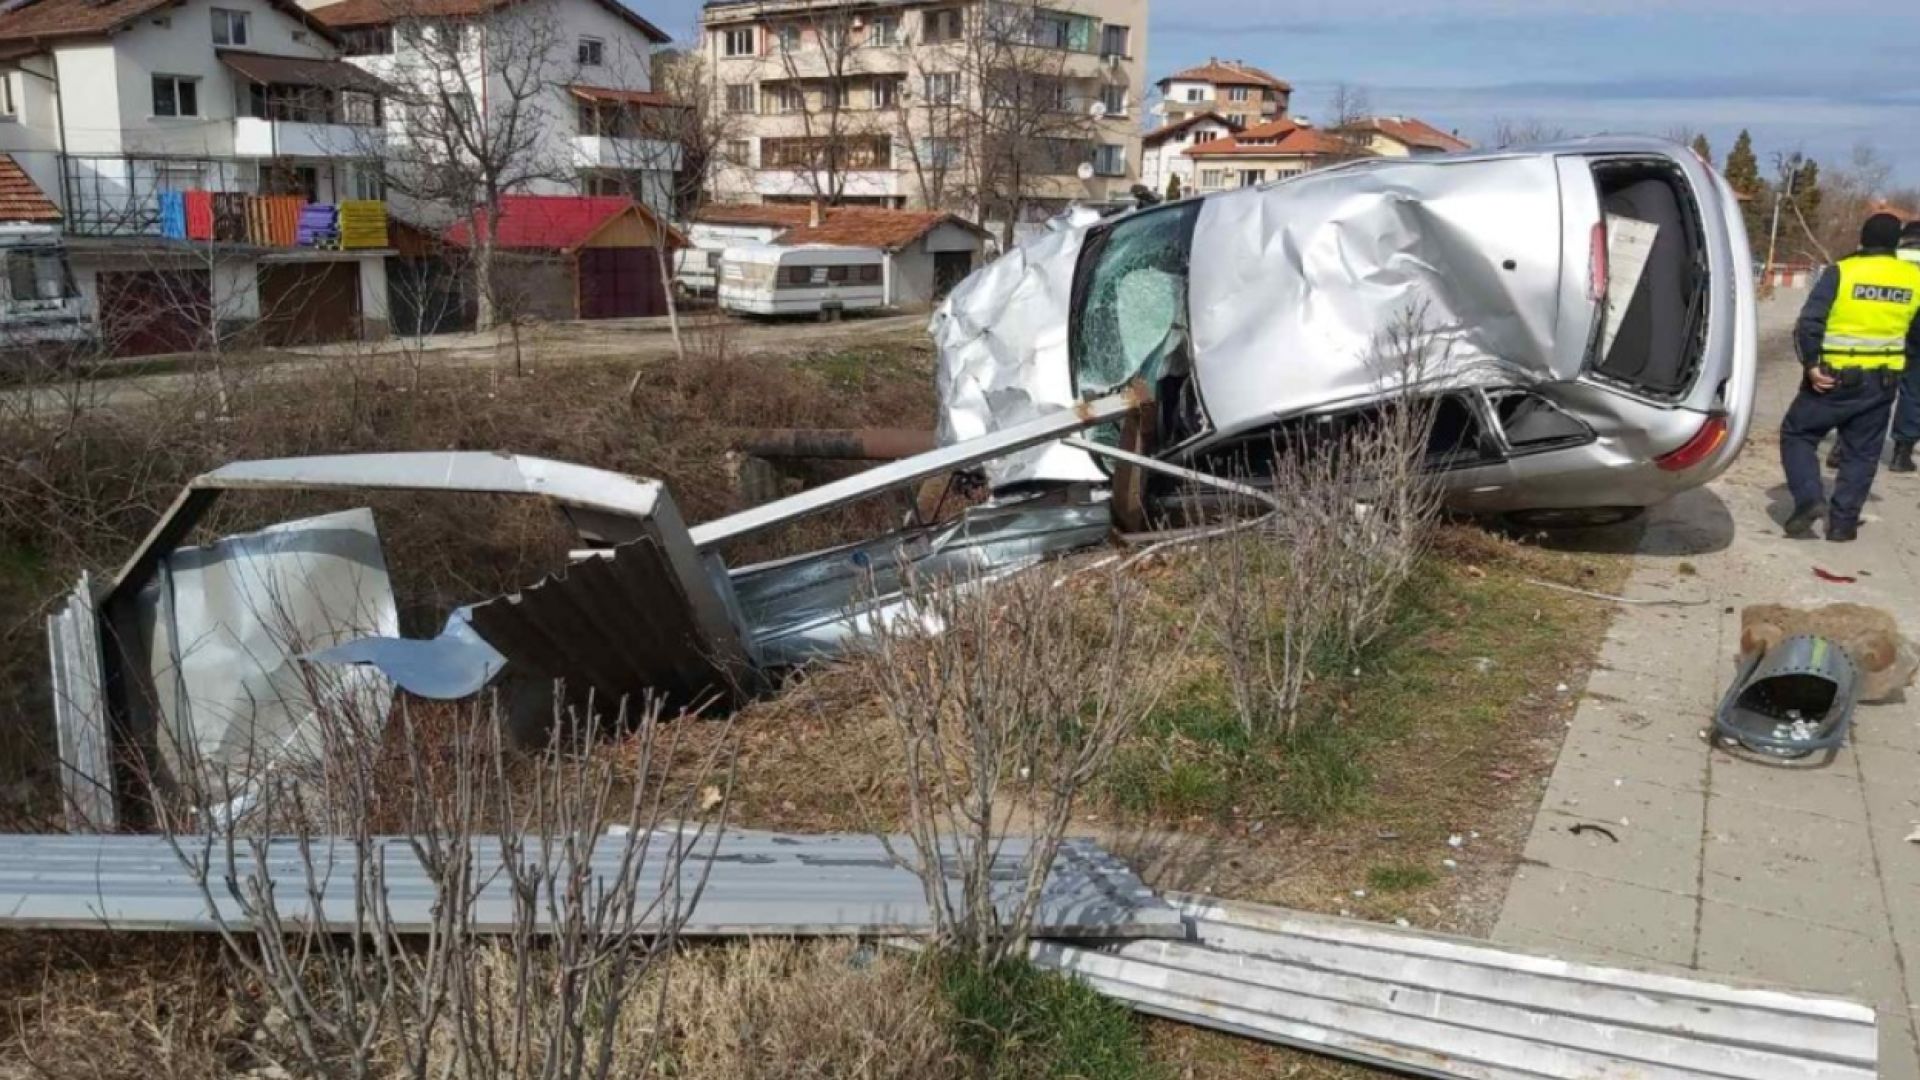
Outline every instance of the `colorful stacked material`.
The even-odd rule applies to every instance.
[[[291,247],[297,244],[301,213],[306,204],[304,197],[299,195],[270,195],[254,197],[248,201],[248,241],[254,245],[273,247]]]
[[[187,238],[199,240],[212,240],[214,236],[214,218],[211,192],[193,190],[183,193]]]
[[[339,204],[339,229],[340,247],[348,249],[383,248],[388,247],[387,217],[384,202],[377,200],[350,200]]]
[[[187,220],[183,192],[160,192],[158,198],[161,236],[173,239],[187,239]]]
[[[332,204],[313,203],[302,208],[297,227],[297,243],[301,246],[329,248],[337,247],[339,243],[339,231],[336,207]]]
[[[248,239],[247,204],[249,196],[239,193],[222,192],[213,194],[212,199],[214,226],[214,240],[224,243],[245,243]]]

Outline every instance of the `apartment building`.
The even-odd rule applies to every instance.
[[[1287,117],[1293,89],[1289,83],[1261,69],[1239,62],[1210,58],[1207,63],[1177,72],[1158,81],[1160,100],[1154,107],[1154,113],[1167,125],[1176,124],[1193,116],[1212,112],[1238,127],[1245,128]]]
[[[0,9],[0,147],[56,208],[71,272],[66,296],[116,352],[153,352],[202,347],[222,328],[263,325],[270,340],[358,327],[377,334],[385,328],[384,223],[378,167],[386,86],[339,58],[340,38],[288,0],[28,0]],[[340,234],[341,209],[354,224],[350,241]]]
[[[372,76],[403,89],[433,86],[440,75],[459,75],[468,102],[503,141],[508,123],[530,134],[514,152],[510,172],[527,178],[514,193],[538,195],[635,195],[660,212],[669,209],[673,174],[681,161],[681,148],[647,120],[647,112],[672,105],[652,88],[653,52],[670,38],[621,0],[319,0],[302,0],[313,17],[340,36],[345,58]],[[395,141],[408,138],[405,110],[395,110],[389,120]]]
[[[716,112],[732,137],[711,182],[715,199],[737,203],[811,201],[948,210],[979,220],[994,216],[971,202],[963,179],[970,164],[986,160],[960,116],[984,116],[1011,100],[1023,116],[1021,193],[1029,223],[1074,204],[1124,200],[1139,176],[1140,124],[1145,82],[1147,0],[1093,0],[1057,7],[975,0],[901,3],[895,0],[711,0],[703,7],[701,47],[713,74]],[[1024,57],[1016,75],[994,70],[988,54]],[[1020,49],[991,48],[1006,43],[1013,25]]]

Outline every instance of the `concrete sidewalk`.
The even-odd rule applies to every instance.
[[[1920,634],[1920,476],[1879,475],[1858,543],[1786,540],[1778,525],[1786,504],[1774,433],[1799,376],[1779,328],[1795,297],[1777,301],[1763,349],[1762,382],[1753,437],[1740,461],[1720,482],[1656,510],[1642,539],[1627,596],[1704,602],[1680,606],[1621,606],[1570,730],[1494,934],[1499,940],[1647,966],[1684,968],[1856,998],[1879,1009],[1883,1077],[1920,1080],[1915,1004],[1920,1002],[1920,845],[1905,841],[1920,818],[1920,691],[1899,703],[1861,707],[1852,744],[1824,769],[1786,769],[1754,763],[1711,748],[1703,734],[1733,672],[1742,606],[1763,601],[1807,606],[1848,600],[1889,609],[1909,634]],[[1814,567],[1859,579],[1851,585],[1820,581]],[[1579,823],[1604,825],[1616,839],[1593,831],[1570,832]]]

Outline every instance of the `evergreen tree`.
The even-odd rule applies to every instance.
[[[1723,172],[1728,183],[1742,199],[1742,214],[1755,255],[1764,259],[1768,217],[1771,201],[1767,184],[1761,178],[1758,159],[1754,151],[1750,132],[1742,129],[1727,157]]]
[[[1691,144],[1693,151],[1704,161],[1710,165],[1714,163],[1711,147],[1707,137],[1703,132],[1695,136]]]
[[[1175,173],[1169,175],[1165,193],[1165,200],[1170,202],[1180,199],[1182,195],[1182,189],[1179,175]]]

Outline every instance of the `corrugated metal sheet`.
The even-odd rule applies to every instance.
[[[113,795],[99,628],[94,616],[90,576],[83,573],[78,585],[59,610],[48,618],[49,655],[52,674],[52,690],[64,809],[68,828],[76,832],[114,829],[117,824]]]
[[[740,655],[739,637],[716,640],[700,625],[684,580],[676,574],[661,545],[647,538],[617,547],[611,554],[580,561],[520,592],[472,606],[468,619],[484,640],[506,658],[512,671],[565,680],[572,691],[591,688],[600,702],[641,701],[650,690],[684,705],[715,696],[732,696],[739,669],[721,666],[715,659]]]
[[[804,835],[731,830],[712,848],[711,871],[684,933],[701,936],[755,934],[861,935],[926,933],[933,923],[918,879],[894,862],[878,838],[864,835]],[[162,836],[64,836],[0,835],[0,926],[201,932],[216,928],[215,918],[181,856]],[[1179,915],[1116,858],[1089,841],[1069,841],[1059,853],[1043,895],[1036,926],[1049,935],[1098,937],[1171,936],[1182,933]],[[282,918],[291,923],[312,919],[340,932],[352,930],[358,873],[351,842],[343,838],[315,846],[317,909],[295,840],[273,840],[266,858]],[[437,893],[404,836],[376,839],[384,868],[386,892],[396,925],[406,931],[429,929]],[[474,910],[478,930],[505,933],[514,929],[513,909],[504,875],[488,871],[502,861],[498,837],[476,841],[479,880],[486,881]],[[671,860],[671,833],[656,835],[638,876],[648,897]],[[212,849],[209,876],[221,915],[239,921],[241,908],[228,894],[225,848]],[[995,878],[1006,883],[1009,903],[1021,883],[1026,846],[1010,840]],[[621,844],[608,836],[594,853],[602,874],[618,870]],[[246,880],[256,864],[244,841],[236,849],[237,878]],[[187,837],[186,854],[197,859],[208,854]],[[697,881],[698,863],[688,863],[683,881]]]
[[[1869,1080],[1876,1075],[1877,1035],[1873,1009],[1846,1001],[1570,962],[1451,938],[1178,893],[1171,897],[1189,925],[1186,941],[1133,941],[1107,951],[1043,941],[1032,948],[1037,963],[1074,974],[1097,990],[1153,1014],[1421,1075],[1496,1080],[1575,1078],[1582,1080]]]

